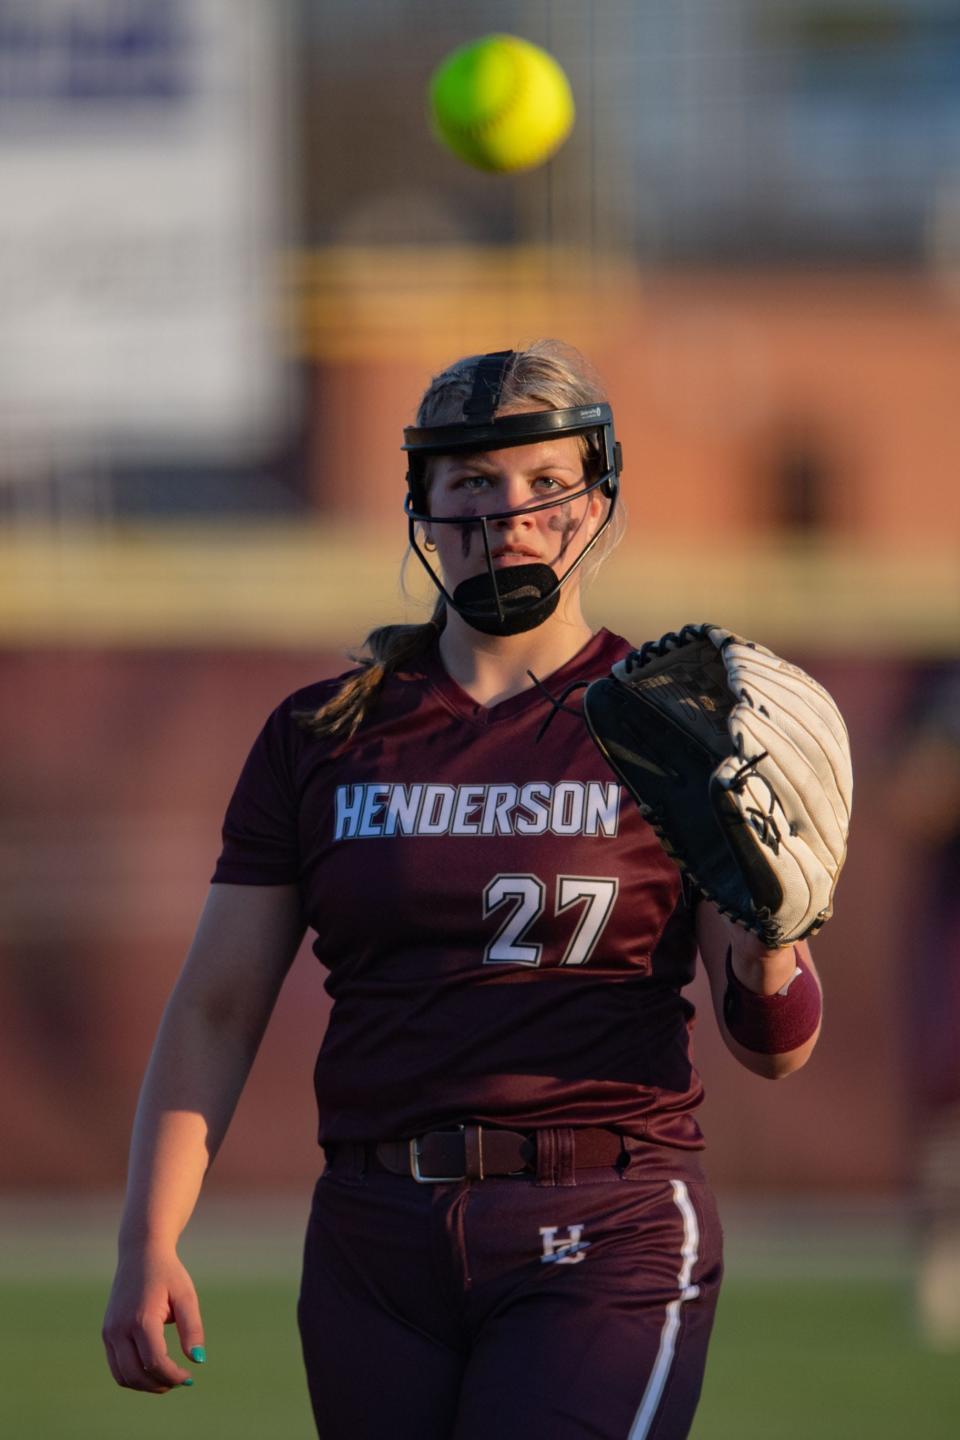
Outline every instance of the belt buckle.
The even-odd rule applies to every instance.
[[[465,1179],[465,1173],[451,1176],[424,1175],[420,1167],[420,1149],[422,1137],[414,1137],[409,1140],[409,1156],[411,1175],[417,1183],[442,1183],[460,1181]],[[464,1124],[458,1124],[451,1130],[442,1133],[463,1133],[466,1128]]]

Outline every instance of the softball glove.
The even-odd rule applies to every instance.
[[[761,937],[769,948],[785,946],[816,932],[830,916],[836,882],[845,857],[852,797],[852,774],[847,730],[835,702],[817,681],[765,648],[710,624],[691,624],[633,652],[585,690],[584,710],[591,735],[610,767],[631,793],[665,849],[722,912]]]

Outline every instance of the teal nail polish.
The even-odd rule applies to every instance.
[[[202,1364],[206,1362],[206,1356],[204,1347],[200,1346],[193,1346],[189,1352],[191,1360],[198,1364]]]
[[[186,1387],[193,1386],[194,1382],[193,1379],[189,1377],[180,1382],[181,1386]]]

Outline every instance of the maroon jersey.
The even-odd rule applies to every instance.
[[[314,738],[297,719],[330,699],[344,677],[307,687],[279,705],[256,740],[229,806],[214,882],[250,884],[297,883],[334,1004],[315,1070],[321,1141],[395,1139],[463,1120],[522,1129],[559,1125],[606,1126],[638,1138],[695,1149],[704,1143],[692,1113],[703,1093],[688,1053],[693,1008],[679,993],[692,978],[696,951],[692,910],[676,867],[600,757],[579,714],[557,713],[541,741],[536,736],[551,707],[535,688],[488,708],[478,705],[445,672],[436,650],[408,671],[386,679],[377,705],[348,745]],[[629,650],[627,642],[602,630],[566,665],[546,679],[553,694],[571,681],[598,677]]]

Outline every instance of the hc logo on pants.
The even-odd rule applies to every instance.
[[[567,1236],[558,1239],[559,1226],[539,1227],[542,1244],[541,1263],[577,1263],[586,1257],[584,1253],[591,1242],[582,1242],[581,1237],[584,1228],[584,1224],[574,1224],[567,1227]]]

